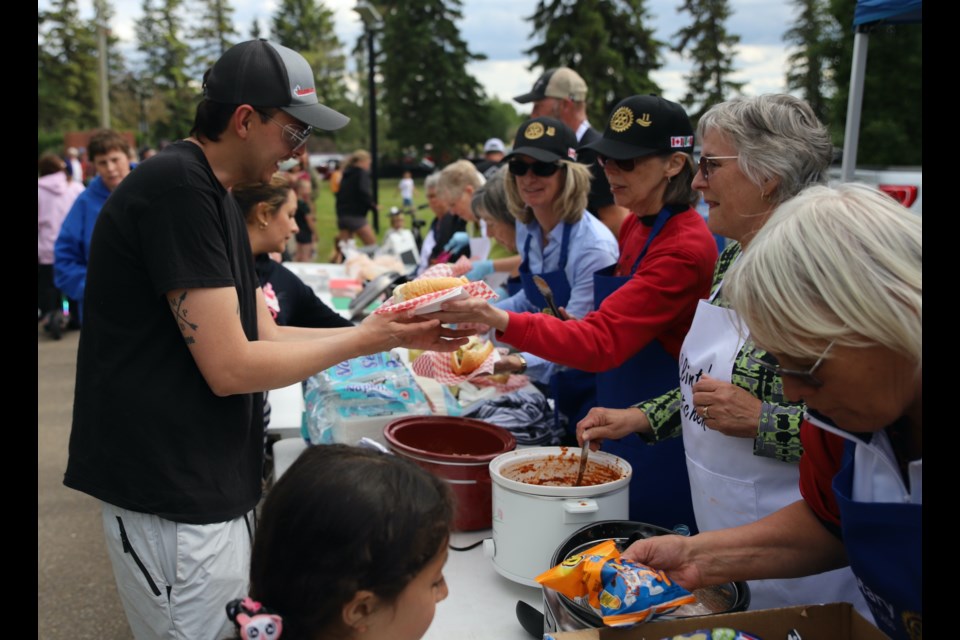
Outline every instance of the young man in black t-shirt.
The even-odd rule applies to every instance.
[[[349,119],[318,103],[311,68],[297,52],[261,39],[235,45],[208,71],[191,138],[174,144],[130,174],[105,203],[93,234],[85,297],[85,328],[80,340],[73,424],[65,484],[101,499],[107,546],[128,619],[136,638],[218,638],[228,632],[224,603],[245,594],[253,521],[248,516],[259,500],[263,449],[261,391],[286,386],[346,359],[400,345],[450,351],[465,340],[433,323],[377,315],[356,328],[310,329],[276,326],[259,290],[243,216],[227,190],[237,182],[268,181],[281,160],[296,155],[313,128],[338,129]]]

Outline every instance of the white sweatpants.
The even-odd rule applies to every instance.
[[[128,620],[136,640],[216,640],[235,636],[235,630],[225,615],[225,606],[232,599],[244,597],[247,593],[251,540],[254,523],[252,514],[227,522],[204,525],[184,524],[102,503],[102,514],[106,541],[119,593]]]

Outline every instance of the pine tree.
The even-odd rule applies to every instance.
[[[52,0],[50,11],[38,12],[38,129],[46,131],[63,131],[89,129],[98,126],[98,64],[97,39],[94,26],[91,22],[80,19],[76,0]]]
[[[588,84],[588,113],[603,121],[618,101],[630,95],[660,93],[660,88],[649,76],[662,66],[660,51],[663,43],[654,38],[654,30],[648,26],[650,19],[645,7],[645,0],[540,0],[533,15],[527,19],[533,23],[532,36],[540,36],[543,41],[524,52],[535,57],[531,67],[544,69],[566,66],[576,70]]]
[[[183,0],[143,0],[142,16],[136,24],[138,50],[144,55],[143,67],[140,77],[141,85],[150,87],[150,112],[147,118],[154,137],[159,140],[177,139],[186,136],[192,124],[199,91],[191,86],[187,67],[189,47],[183,40]]]
[[[431,144],[435,161],[445,163],[460,157],[466,148],[475,146],[490,135],[490,117],[487,99],[481,86],[466,70],[468,63],[485,57],[470,52],[456,24],[462,17],[460,0],[407,0],[383,6],[384,25],[380,48],[383,53],[379,70],[383,77],[384,102],[389,119],[389,137],[405,148],[425,149]]]
[[[197,20],[190,32],[190,36],[192,46],[191,55],[191,75],[198,78],[228,49],[235,43],[235,38],[239,35],[233,23],[233,16],[234,10],[228,0],[199,0],[199,14]]]
[[[795,23],[784,35],[784,40],[794,47],[788,58],[789,65],[786,74],[786,85],[788,90],[797,91],[808,103],[821,120],[827,120],[828,108],[826,93],[829,89],[826,80],[826,60],[825,41],[830,26],[825,13],[824,0],[791,0],[799,12]]]
[[[259,19],[255,16],[252,22],[250,30],[250,39],[258,39],[262,37],[261,33],[261,29]]]
[[[875,26],[870,34],[857,165],[922,165],[922,24]],[[852,29],[855,0],[828,0],[828,11],[834,24],[827,50],[829,73],[837,89],[830,99],[829,126],[836,145],[842,147],[850,79],[854,33]]]
[[[281,0],[272,19],[272,39],[280,44],[300,53],[309,63],[314,72],[318,98],[323,103],[334,108],[342,108],[345,101],[345,58],[342,44],[334,30],[333,12],[317,0]]]
[[[681,101],[687,108],[692,120],[697,121],[708,108],[731,97],[741,91],[744,83],[732,81],[731,76],[734,70],[734,47],[740,42],[740,37],[727,31],[725,24],[730,15],[729,0],[685,0],[677,12],[688,12],[693,20],[691,24],[679,30],[673,37],[678,39],[673,49],[692,62],[692,70],[686,77],[689,89]]]

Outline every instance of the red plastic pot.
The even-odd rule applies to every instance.
[[[454,528],[460,531],[487,529],[492,525],[492,495],[489,462],[498,456],[515,449],[516,441],[510,432],[500,427],[475,419],[441,416],[411,416],[391,422],[384,429],[384,436],[391,450],[397,455],[410,460],[449,483],[457,500]]]

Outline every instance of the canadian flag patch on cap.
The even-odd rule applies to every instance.
[[[670,144],[671,148],[678,148],[691,147],[694,143],[693,136],[672,136],[670,140]]]

